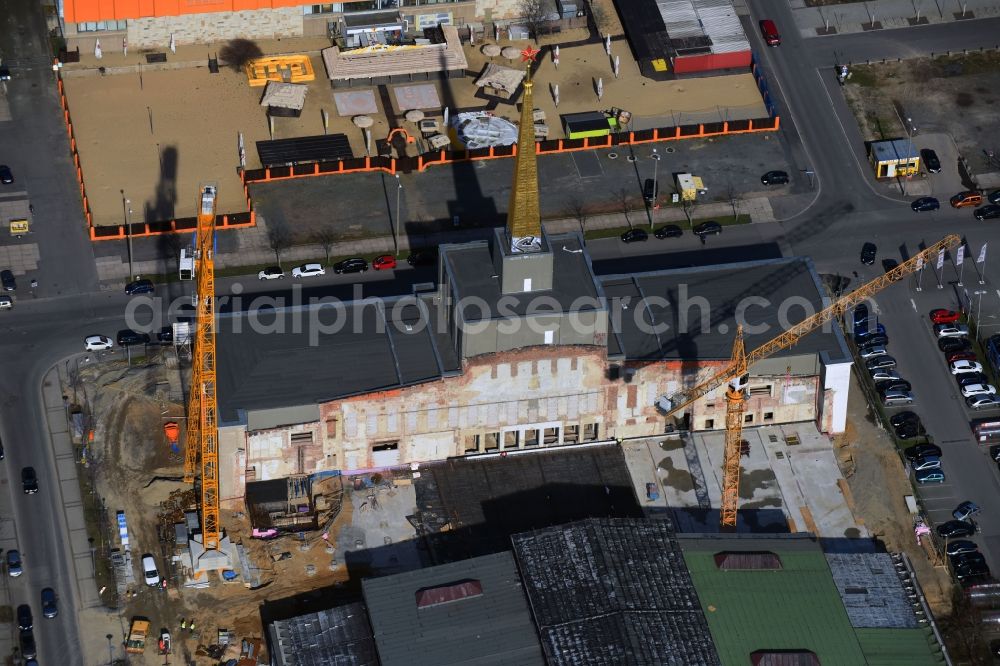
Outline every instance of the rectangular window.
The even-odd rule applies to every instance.
[[[499,448],[499,433],[493,432],[485,435],[485,451],[497,451]]]
[[[750,386],[748,390],[749,396],[768,396],[768,397],[772,395],[772,385],[760,385],[756,386]]]
[[[594,441],[598,439],[599,434],[598,423],[589,423],[584,425],[583,437],[583,441]]]
[[[769,421],[773,420],[774,416],[773,412],[764,412],[763,416],[763,420],[768,421]]]
[[[514,449],[518,448],[518,431],[509,431],[504,433],[504,449]]]
[[[538,430],[532,429],[524,431],[524,447],[535,447],[539,445],[539,437]]]
[[[544,344],[549,345],[554,344],[554,331],[544,331]]]
[[[479,452],[480,440],[480,435],[469,435],[464,438],[465,440],[465,454],[471,454]]]
[[[321,4],[317,5],[311,5],[311,13],[318,14],[333,13],[334,9],[333,4]]]
[[[293,445],[311,445],[313,442],[313,436],[312,432],[299,432],[291,434],[290,440]]]
[[[327,428],[327,437],[331,439],[336,439],[339,435],[339,430],[338,425],[340,420],[336,418],[332,418],[326,422]]]
[[[551,427],[549,428],[545,428],[543,434],[543,442],[545,446],[557,444],[559,443],[559,427]]]
[[[563,438],[564,443],[575,443],[579,442],[579,425],[570,425],[565,427]]]
[[[526,292],[530,292],[532,287],[532,278],[523,278],[523,287],[522,291]]]
[[[705,422],[704,428],[707,429],[713,429],[714,427],[714,419],[706,419]]]
[[[745,414],[744,417],[744,423],[752,423],[754,420],[754,415],[752,414]]]
[[[373,445],[372,450],[373,452],[392,451],[398,450],[399,446],[399,441],[392,441],[390,442],[383,442]]]
[[[77,23],[77,33],[91,32],[122,31],[127,30],[127,20],[108,20],[110,21],[86,22]]]

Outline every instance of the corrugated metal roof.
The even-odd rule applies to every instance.
[[[372,635],[363,604],[354,603],[348,605],[271,623],[268,627],[268,633],[272,662],[276,666],[379,666]]]
[[[468,666],[515,664],[527,666],[544,664],[540,645],[512,554],[504,552],[438,566],[364,581],[363,588],[379,657],[383,666],[403,665],[407,666],[461,664]],[[479,581],[483,594],[419,609],[417,591],[469,581]]]
[[[592,519],[513,536],[514,548],[549,665],[617,664],[656,664],[685,666],[714,665],[720,663],[679,548],[667,521],[643,521],[624,519]]]
[[[856,632],[864,654],[867,666],[939,666],[946,663],[935,641],[932,630],[926,629],[857,629]]]
[[[678,40],[694,40],[707,37],[707,43],[711,53],[721,53],[745,51],[750,50],[750,45],[738,16],[730,0],[660,0],[656,3],[660,13],[666,30],[672,43]]]

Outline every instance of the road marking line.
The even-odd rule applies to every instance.
[[[918,311],[917,307],[913,298],[910,299],[911,305],[915,313],[918,313]]]

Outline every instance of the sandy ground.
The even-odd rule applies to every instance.
[[[212,181],[219,186],[219,212],[241,212],[247,208],[238,174],[237,135],[244,133],[248,168],[259,168],[255,142],[270,139],[266,110],[259,103],[263,89],[249,87],[245,75],[225,68],[217,74],[209,74],[202,49],[188,46],[171,59],[196,65],[172,70],[114,73],[125,66],[138,64],[140,55],[109,54],[99,61],[85,53],[75,70],[106,66],[107,76],[66,76],[65,85],[95,225],[121,224],[127,215],[122,199],[129,199],[133,223],[195,216],[199,186]],[[547,112],[551,138],[562,137],[558,114],[619,107],[632,111],[636,128],[765,116],[766,112],[751,74],[660,82],[642,79],[624,41],[615,41],[611,52],[621,57],[620,78],[614,79],[611,60],[600,43],[561,47],[559,69],[545,53],[537,67],[535,105]],[[305,107],[300,118],[275,118],[274,139],[323,134],[322,111],[329,113],[329,133],[346,133],[356,156],[365,154],[364,136],[348,117],[339,117],[320,57],[312,57],[317,79],[310,83]],[[490,100],[475,96],[474,77],[435,82],[441,101],[454,109],[484,108]],[[400,118],[399,109],[385,109],[382,99],[387,96],[395,107],[394,95],[374,90],[380,113],[374,116],[373,138],[381,139],[397,124],[415,133],[416,127]],[[487,62],[478,45],[465,47],[471,73],[481,71]],[[516,104],[501,102],[494,112],[513,120],[518,117]],[[586,38],[585,30],[576,30],[557,37],[564,44]],[[279,47],[268,43],[266,52],[294,50],[287,39]],[[555,108],[551,85],[560,86],[560,107]],[[595,91],[597,79],[603,79],[603,98],[599,100]],[[428,109],[427,116],[440,116],[444,110]],[[316,40],[310,40],[307,48],[316,49]]]

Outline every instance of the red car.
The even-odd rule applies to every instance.
[[[397,264],[396,259],[391,255],[382,255],[375,258],[372,263],[374,270],[387,270],[396,268]]]
[[[933,323],[937,324],[948,323],[954,323],[958,321],[960,317],[960,313],[955,311],[939,308],[940,309],[935,309],[930,312],[930,317]]]
[[[779,46],[781,42],[780,35],[773,20],[765,19],[759,22],[762,35],[766,44],[769,46]]]
[[[947,362],[950,364],[956,361],[962,360],[973,361],[978,361],[975,352],[969,351],[962,351],[960,352],[955,352],[951,353],[946,356]]]

